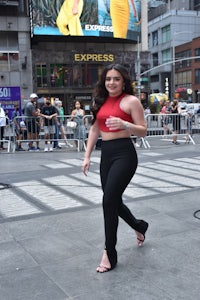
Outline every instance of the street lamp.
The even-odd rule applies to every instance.
[[[176,32],[176,30],[173,34],[172,39],[172,82],[171,97],[174,95],[175,91],[175,61],[176,63],[175,58],[176,60],[175,55],[175,36],[177,35],[190,33],[189,34],[193,33],[190,31],[180,31]]]

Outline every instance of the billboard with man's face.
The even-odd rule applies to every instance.
[[[141,0],[32,0],[30,7],[31,11],[32,35],[40,35],[81,36],[88,36],[117,38],[137,41],[141,31]]]

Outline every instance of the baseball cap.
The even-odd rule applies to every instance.
[[[37,94],[33,93],[31,95],[30,93],[30,98],[38,98]]]

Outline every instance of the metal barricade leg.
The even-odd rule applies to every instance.
[[[141,139],[143,145],[145,149],[150,148],[150,145],[147,140],[143,137]]]

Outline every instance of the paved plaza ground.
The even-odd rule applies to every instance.
[[[161,147],[157,146],[150,149],[138,148],[139,166],[135,176],[124,194],[124,201],[136,216],[149,222],[149,228],[144,245],[138,248],[133,230],[120,220],[118,235],[118,266],[111,272],[100,274],[95,271],[100,261],[104,243],[103,220],[101,202],[102,195],[99,177],[99,165],[100,151],[93,151],[91,170],[86,178],[81,172],[81,165],[83,152],[67,151],[58,151],[51,153],[0,153],[1,166],[0,171],[0,300],[64,300],[68,299],[89,300],[122,300],[187,300],[200,299],[200,274],[199,270],[200,252],[200,213],[193,214],[200,209],[200,145],[184,144],[177,146],[169,144]]]

